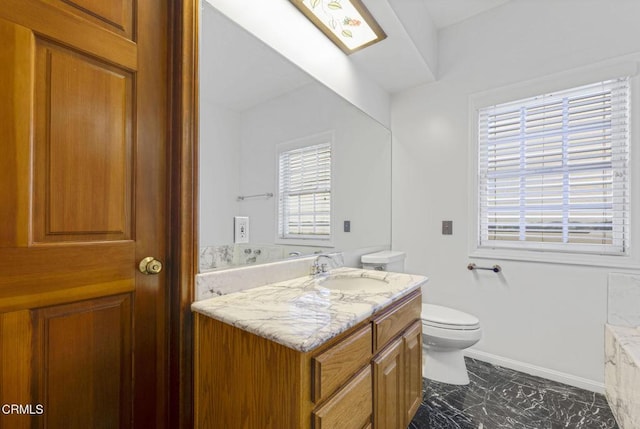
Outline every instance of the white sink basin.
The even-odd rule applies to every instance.
[[[355,290],[380,291],[388,290],[389,286],[387,281],[379,279],[363,277],[328,277],[319,281],[318,284],[322,287],[333,290],[351,291]]]

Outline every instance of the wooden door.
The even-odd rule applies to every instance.
[[[405,427],[408,426],[415,415],[422,401],[422,325],[421,321],[416,321],[403,335],[403,342],[405,391],[406,393],[404,406],[405,414]]]
[[[399,337],[390,343],[373,361],[373,381],[374,391],[373,400],[374,418],[373,425],[375,429],[400,429],[404,427],[405,418],[404,405],[404,399],[403,346],[402,337]]]
[[[0,0],[0,199],[0,405],[0,428],[161,428],[166,427],[168,298],[165,283],[167,269],[157,275],[144,275],[137,268],[139,261],[148,255],[167,262],[167,188],[168,6],[165,0]]]

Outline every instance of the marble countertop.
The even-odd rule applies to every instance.
[[[389,304],[419,288],[428,280],[424,276],[357,269],[353,268],[339,268],[329,271],[329,277],[368,277],[388,282],[388,289],[371,291],[361,290],[331,290],[321,286],[322,277],[306,276],[270,284],[230,294],[195,302],[192,305],[192,311],[197,312],[302,352],[310,351],[362,321]]]

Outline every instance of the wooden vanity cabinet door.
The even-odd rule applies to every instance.
[[[374,417],[374,425],[375,429],[399,429],[404,427],[406,415],[404,406],[405,394],[404,382],[403,341],[401,336],[390,343],[373,361],[373,377],[374,395],[373,399]]]
[[[372,383],[371,366],[367,365],[364,369],[357,374],[352,380],[343,387],[323,405],[313,413],[312,419],[313,423],[313,429],[362,429],[371,427],[372,407]]]
[[[406,393],[405,402],[405,423],[403,427],[407,427],[415,415],[422,401],[422,325],[421,321],[417,321],[403,334],[404,369],[405,381],[404,388]]]

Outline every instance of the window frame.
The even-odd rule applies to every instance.
[[[469,120],[468,185],[470,201],[468,212],[470,221],[468,232],[468,254],[469,258],[495,259],[611,267],[640,268],[638,245],[640,237],[638,230],[640,226],[638,221],[634,219],[634,214],[638,212],[638,175],[633,172],[633,166],[640,162],[638,155],[638,121],[632,116],[637,114],[640,91],[636,63],[605,64],[586,70],[568,72],[516,85],[473,94],[469,98]],[[629,102],[631,114],[629,121],[629,209],[630,246],[627,253],[612,255],[608,254],[576,252],[569,250],[506,247],[502,246],[480,246],[479,148],[478,121],[480,108],[530,98],[542,94],[557,92],[595,82],[618,78],[620,76],[629,76]]]
[[[275,182],[276,195],[275,214],[276,225],[275,226],[275,243],[280,244],[333,248],[333,244],[335,228],[334,214],[335,210],[334,192],[335,184],[335,168],[334,135],[334,131],[328,131],[285,142],[276,145],[275,163],[276,167]],[[280,234],[281,219],[280,214],[281,197],[280,192],[280,157],[282,153],[313,146],[321,144],[329,144],[331,153],[330,192],[331,196],[329,222],[329,233],[327,238],[305,237],[282,237]]]

